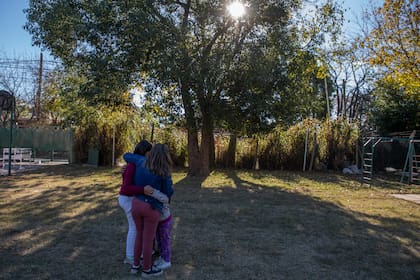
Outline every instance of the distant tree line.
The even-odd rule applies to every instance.
[[[25,27],[32,35],[34,44],[47,48],[62,64],[62,69],[50,73],[43,83],[42,112],[52,125],[75,128],[80,155],[88,146],[100,149],[101,164],[108,164],[112,140],[116,139],[117,156],[130,149],[135,141],[144,138],[169,142],[178,133],[185,133],[184,149],[175,144],[181,163],[183,157],[191,175],[207,175],[213,166],[230,166],[239,162],[234,156],[242,144],[241,139],[253,139],[258,150],[248,154],[253,161],[260,158],[259,164],[263,167],[266,162],[274,162],[266,168],[288,168],[287,158],[299,165],[292,151],[300,154],[301,148],[290,133],[308,119],[321,124],[338,122],[343,126],[357,127],[385,134],[393,131],[419,128],[419,119],[418,50],[418,7],[415,0],[385,1],[383,7],[374,7],[366,13],[359,38],[347,38],[342,30],[343,9],[336,1],[327,0],[315,5],[308,1],[246,1],[246,14],[238,19],[228,14],[225,1],[174,1],[154,2],[138,0],[97,2],[54,0],[31,0],[26,12],[28,21]],[[348,139],[331,128],[330,132],[319,138],[318,160],[333,169],[338,164],[333,161],[346,161],[356,144],[354,133]],[[281,138],[278,152],[269,152],[264,145],[274,134]],[[228,147],[221,153],[215,131],[229,135]],[[387,48],[401,43],[402,56],[391,53]],[[158,138],[161,129],[175,133]],[[140,106],[133,104],[133,96],[141,96]],[[280,137],[280,129],[289,136]],[[400,24],[383,25],[396,21]]]

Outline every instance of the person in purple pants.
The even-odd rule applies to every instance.
[[[168,269],[171,265],[171,250],[170,239],[173,222],[172,214],[171,214],[169,206],[169,200],[167,196],[161,192],[153,188],[150,195],[163,203],[163,207],[162,211],[157,228],[156,235],[156,240],[159,253],[159,257],[154,262],[153,266],[158,269],[163,270]]]
[[[157,228],[155,240],[156,240],[159,254],[159,257],[155,260],[153,264],[155,268],[162,270],[168,269],[171,265],[171,250],[170,239],[173,222],[172,215],[169,206],[169,202],[168,196],[156,189],[152,188],[148,193],[148,195],[153,197],[163,203],[162,211]],[[128,164],[135,164],[137,169],[143,167],[142,157],[135,153],[125,153],[124,158]]]
[[[131,270],[134,273],[142,269],[142,278],[148,278],[162,274],[162,270],[152,265],[152,259],[153,241],[156,235],[157,228],[161,214],[164,214],[164,203],[152,196],[141,194],[137,194],[132,202],[132,213],[137,231],[134,249],[134,261]],[[140,186],[151,185],[153,189],[161,192],[165,195],[170,198],[173,193],[171,174],[170,168],[172,163],[167,145],[161,144],[155,144],[152,148],[148,156],[145,167],[140,167],[136,166],[134,181],[135,185]],[[143,255],[143,264],[141,269],[140,265],[140,256]],[[124,159],[128,161],[125,154]]]
[[[157,229],[156,238],[159,250],[160,257],[154,262],[154,266],[159,269],[163,270],[169,268],[171,265],[171,251],[170,238],[173,222],[172,215],[171,215],[165,219],[160,221]]]

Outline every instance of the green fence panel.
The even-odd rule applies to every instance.
[[[89,149],[88,154],[88,164],[96,166],[98,166],[99,160],[99,151],[96,149]]]
[[[12,147],[31,148],[33,149],[35,157],[43,155],[43,157],[47,156],[53,159],[55,154],[60,153],[65,153],[70,163],[73,163],[73,131],[70,129],[42,128],[13,128],[12,133]],[[0,128],[0,148],[8,148],[10,139],[10,128]]]

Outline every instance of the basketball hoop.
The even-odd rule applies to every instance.
[[[9,148],[8,169],[8,174],[10,177],[11,173],[11,154],[13,133],[12,132],[13,128],[14,110],[14,96],[10,93],[9,92],[4,90],[0,90],[0,114],[2,109],[3,110],[10,111],[10,127]]]
[[[0,109],[8,111],[10,111],[12,110],[13,100],[13,95],[7,91],[3,90],[0,90]]]

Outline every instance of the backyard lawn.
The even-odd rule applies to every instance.
[[[406,186],[377,179],[372,187],[361,185],[357,177],[335,173],[319,173],[218,170],[206,178],[186,177],[185,171],[177,170],[173,175],[175,192],[171,206],[174,217],[172,240],[172,267],[157,279],[188,279],[205,280],[236,279],[240,280],[257,279],[420,279],[420,205],[392,197],[391,193],[420,193],[420,186]],[[123,264],[126,231],[127,227],[124,213],[118,206],[117,200],[121,177],[120,169],[95,168],[75,165],[46,167],[11,176],[0,176],[0,279],[136,279],[140,276],[129,275],[129,267]]]

